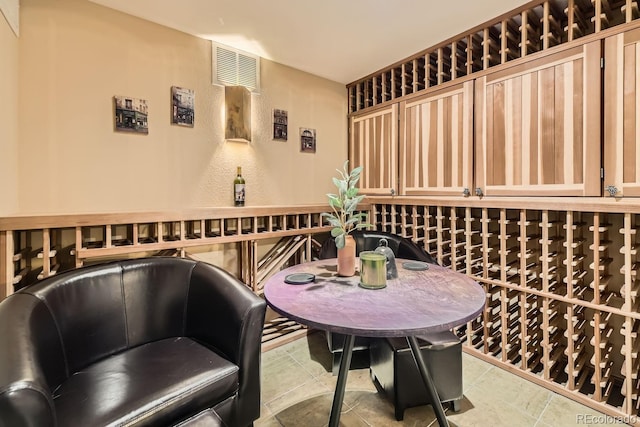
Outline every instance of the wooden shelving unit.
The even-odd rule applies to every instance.
[[[392,65],[347,85],[349,105],[349,112],[352,113],[412,94],[504,64],[635,20],[640,17],[637,0],[536,0],[432,47],[428,48]]]
[[[420,244],[443,265],[471,276],[485,288],[487,296],[486,308],[481,316],[456,331],[465,343],[465,351],[604,413],[629,419],[639,425],[640,407],[639,357],[640,345],[640,284],[637,280],[638,250],[640,227],[640,201],[591,198],[554,198],[553,209],[542,209],[545,204],[550,207],[549,199],[523,198],[485,198],[481,200],[450,198],[371,197],[371,216],[378,229],[409,237]]]
[[[257,293],[261,292],[261,284],[274,270],[297,252],[310,254],[314,243],[312,235],[330,230],[320,215],[326,211],[326,205],[312,206],[201,209],[182,212],[161,212],[5,217],[0,219],[0,297],[4,297],[33,282],[88,263],[148,254],[174,255],[184,257],[197,248],[221,244],[238,244],[240,256],[239,272],[241,279]],[[269,239],[280,239],[290,237],[295,241],[277,256],[270,252],[261,261],[257,256],[257,242]]]
[[[486,289],[487,303],[483,314],[455,331],[464,341],[464,351],[612,416],[640,416],[640,337],[640,285],[637,275],[640,222],[640,201],[628,199],[586,198],[554,198],[553,209],[543,208],[542,198],[370,197],[361,209],[370,211],[370,221],[376,228],[408,237],[424,247],[441,264],[473,277]],[[329,231],[319,215],[327,208],[323,206],[207,209],[184,212],[109,214],[0,218],[0,272],[6,294],[37,279],[104,259],[162,253],[189,256],[190,249],[215,244],[238,244],[240,278],[259,295],[264,280],[288,262],[301,262],[313,252],[314,234]],[[307,330],[277,317],[265,328],[265,346],[269,348]],[[272,238],[278,242],[263,256],[258,256],[258,241]]]

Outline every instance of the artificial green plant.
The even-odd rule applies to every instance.
[[[359,190],[356,186],[360,178],[362,170],[361,166],[355,168],[349,172],[347,159],[343,166],[343,170],[337,169],[341,179],[334,177],[333,182],[337,188],[337,194],[327,193],[329,204],[334,213],[323,213],[322,216],[327,218],[329,225],[333,227],[331,230],[331,236],[335,239],[336,247],[341,250],[345,245],[345,237],[354,230],[368,227],[370,224],[366,223],[367,216],[367,212],[356,212],[357,205],[364,199],[365,195],[358,195]]]

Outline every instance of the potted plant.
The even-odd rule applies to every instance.
[[[364,199],[365,195],[358,195],[359,190],[356,186],[360,178],[362,167],[357,167],[349,172],[347,159],[343,166],[343,170],[336,169],[341,177],[334,177],[333,182],[337,188],[337,194],[327,193],[330,206],[333,212],[322,214],[327,220],[331,227],[331,235],[335,240],[338,258],[338,275],[345,276],[351,276],[355,274],[355,241],[350,234],[353,230],[367,228],[370,224],[366,223],[367,213],[363,212],[356,212],[357,205]]]

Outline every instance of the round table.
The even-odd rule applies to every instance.
[[[348,277],[337,277],[336,259],[330,259],[304,263],[282,270],[267,280],[264,287],[264,294],[268,304],[276,312],[309,327],[345,334],[345,344],[329,423],[330,427],[338,425],[348,369],[355,336],[382,337],[406,337],[431,398],[440,426],[448,425],[441,404],[417,343],[416,335],[452,329],[477,317],[483,310],[486,298],[483,288],[468,276],[430,263],[427,270],[409,270],[402,266],[410,260],[396,259],[398,278],[387,280],[387,286],[381,289],[366,289],[359,286],[359,275]],[[289,284],[284,282],[287,275],[305,273],[315,275],[315,281],[305,284]]]

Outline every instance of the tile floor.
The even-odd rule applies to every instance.
[[[463,374],[464,396],[460,412],[454,413],[445,406],[450,426],[457,427],[485,426],[490,427],[556,427],[608,425],[596,422],[605,420],[602,414],[476,358],[463,353]],[[331,355],[327,347],[324,334],[317,332],[262,354],[262,407],[260,419],[255,422],[255,427],[323,427],[327,424],[337,377],[331,374]],[[370,378],[368,369],[349,371],[345,400],[342,409],[340,425],[344,427],[369,426],[379,427],[396,426],[437,426],[434,413],[429,405],[406,409],[403,422],[395,421],[393,405],[382,394],[378,393]]]

